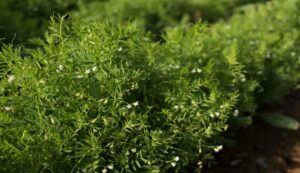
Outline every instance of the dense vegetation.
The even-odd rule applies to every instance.
[[[149,1],[143,0],[46,0],[10,0],[8,1],[4,0],[0,2],[0,37],[4,43],[22,43],[29,38],[42,36],[47,27],[51,15],[63,14],[67,12],[72,14],[73,17],[84,18],[88,21],[93,21],[98,20],[104,22],[126,22],[136,20],[142,28],[149,30],[156,34],[163,32],[164,28],[181,24],[193,23],[200,19],[211,22],[215,22],[219,19],[229,17],[234,10],[239,8],[243,4],[254,2],[263,2],[267,0],[223,0],[219,1],[201,0],[153,0]]]
[[[77,0],[51,0],[47,1],[43,0],[2,0],[0,3],[0,17],[1,15],[0,23],[0,38],[4,40],[1,41],[8,43],[18,43],[34,36],[42,36],[43,32],[47,29],[49,19],[51,15],[56,15],[59,13],[65,13],[72,9],[76,8]]]
[[[274,101],[294,88],[300,80],[300,29],[300,0],[275,0],[271,2],[244,6],[228,20],[209,25],[192,18],[200,8],[205,20],[215,21],[221,17],[228,17],[236,5],[241,5],[240,1],[224,1],[214,9],[210,8],[210,1],[169,1],[116,0],[99,2],[56,1],[52,7],[60,12],[66,12],[72,9],[72,19],[67,16],[52,18],[50,26],[43,38],[32,39],[30,47],[11,45],[3,45],[0,55],[0,142],[0,172],[169,172],[180,172],[193,162],[197,163],[199,168],[210,163],[214,153],[221,150],[225,140],[224,133],[241,125],[246,116],[254,113],[258,106]],[[24,37],[38,36],[42,30],[32,30],[32,34],[24,31]],[[162,41],[156,43],[157,33]],[[5,30],[11,32],[23,27]],[[46,16],[50,12],[42,9]],[[20,20],[15,13],[15,20]],[[189,22],[196,22],[192,27]],[[29,17],[23,19],[36,20]],[[37,19],[44,21],[45,17]]]
[[[98,21],[125,23],[129,21],[136,21],[140,26],[142,28],[148,31],[159,36],[167,27],[172,27],[180,25],[185,25],[190,23],[194,23],[200,19],[209,22],[214,22],[228,17],[236,10],[238,10],[241,5],[253,2],[264,2],[267,0],[223,0],[219,1],[203,0],[153,0],[149,1],[141,0],[111,0],[109,1],[95,1],[86,5],[80,6],[80,10],[76,13],[80,18],[84,16],[86,20],[91,21],[100,20]]]
[[[300,76],[299,72],[300,68],[299,64],[300,62],[300,34],[299,30],[300,26],[300,22],[299,18],[300,14],[300,2],[297,0],[279,1],[281,0],[263,5],[253,5],[248,7],[245,15],[236,15],[228,22],[223,22],[214,26],[214,36],[218,37],[217,39],[226,41],[224,44],[236,46],[238,61],[245,65],[246,75],[247,78],[254,79],[259,82],[260,88],[256,95],[258,104],[269,103],[277,99],[286,94],[299,82]]]

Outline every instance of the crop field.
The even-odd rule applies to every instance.
[[[300,171],[300,0],[47,0],[0,0],[0,173],[160,173],[296,173]]]

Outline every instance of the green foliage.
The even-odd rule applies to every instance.
[[[271,114],[267,115],[261,115],[260,117],[264,120],[271,125],[275,126],[276,127],[292,130],[298,130],[300,126],[299,122],[295,119],[284,115],[276,114]]]
[[[18,43],[32,37],[40,36],[44,33],[48,26],[48,21],[51,15],[56,15],[60,13],[65,13],[77,7],[78,0],[2,0],[0,3],[0,37],[4,43],[9,43],[14,42]]]
[[[4,58],[0,57],[0,80],[3,78],[6,73],[7,67],[7,65]]]
[[[166,43],[158,44],[131,25],[124,27],[94,23],[87,25],[75,23],[65,26],[62,20],[51,26],[45,40],[35,40],[38,49],[25,49],[26,56],[21,58],[21,49],[5,48],[0,57],[4,59],[11,71],[0,83],[2,89],[0,95],[1,114],[0,119],[0,157],[1,171],[20,172],[91,172],[114,169],[115,172],[123,172],[159,170],[164,171],[178,171],[192,161],[198,159],[200,166],[212,158],[212,153],[221,149],[222,138],[220,134],[227,129],[227,122],[239,97],[239,85],[246,82],[241,81],[242,66],[235,62],[234,54],[227,56],[219,52],[227,51],[218,46],[218,42],[211,40],[206,27],[199,24],[190,29],[177,29],[168,31],[165,37]]]
[[[94,2],[87,6],[82,2],[75,2],[80,9],[73,21],[64,21],[67,17],[53,19],[44,39],[36,39],[31,43],[33,48],[3,46],[0,56],[0,140],[0,172],[160,172],[179,172],[191,162],[198,161],[199,168],[213,159],[213,153],[221,150],[226,130],[251,123],[251,118],[238,115],[255,112],[257,104],[269,103],[286,93],[300,81],[299,19],[300,7],[298,0],[278,0],[262,5],[249,5],[239,9],[232,19],[209,26],[199,23],[192,26],[187,26],[198,7],[208,8],[213,1],[175,1],[171,4],[167,1],[115,0],[117,1]],[[228,14],[226,9],[231,9],[241,1],[219,1],[223,6],[214,5],[221,16]],[[63,10],[70,8],[61,4],[71,4],[75,1],[51,1],[49,8]],[[152,40],[159,33],[164,41],[159,43]],[[16,20],[29,19],[21,15]],[[76,17],[86,17],[84,22]],[[43,9],[45,16],[50,12]],[[48,4],[38,9],[48,8]],[[130,20],[137,21],[133,25]]]
[[[237,61],[241,62],[245,66],[246,74],[246,78],[257,80],[260,83],[261,87],[257,92],[257,102],[260,104],[265,103],[269,103],[281,97],[297,85],[300,80],[300,48],[299,50],[300,42],[300,23],[299,19],[300,13],[300,4],[298,0],[290,0],[286,1],[278,0],[264,5],[255,5],[249,6],[244,12],[244,14],[237,14],[228,22],[219,23],[213,27],[214,32],[213,36],[220,40],[223,40],[224,45],[233,45],[237,46]]]
[[[29,38],[42,36],[48,26],[48,21],[51,15],[63,15],[66,13],[76,11],[75,14],[80,18],[87,18],[87,20],[104,20],[110,22],[127,22],[131,20],[137,20],[141,27],[154,33],[155,34],[160,34],[167,27],[173,27],[181,24],[185,24],[196,21],[200,18],[210,22],[214,22],[221,18],[229,17],[235,8],[243,4],[251,2],[262,2],[266,0],[222,0],[218,1],[202,0],[116,0],[32,0],[2,0],[0,3],[0,38],[6,43],[18,43],[26,41]]]
[[[144,29],[158,35],[165,31],[163,30],[168,27],[172,27],[194,23],[200,19],[210,22],[215,22],[223,18],[229,17],[234,10],[236,8],[244,4],[252,2],[263,2],[266,0],[220,0],[216,1],[206,0],[150,0],[152,1],[144,0],[111,0],[102,2],[96,1],[80,6],[80,10],[74,14],[80,18],[84,17],[89,21],[93,21],[97,20],[110,22],[125,23],[135,20]]]

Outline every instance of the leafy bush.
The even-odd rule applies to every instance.
[[[1,15],[0,24],[0,39],[4,39],[2,41],[7,43],[14,42],[18,43],[32,37],[40,36],[44,33],[48,26],[48,22],[51,15],[55,15],[61,13],[65,13],[73,9],[77,8],[78,0],[51,0],[47,1],[43,0],[2,0],[0,3],[0,17]]]
[[[258,90],[257,97],[258,104],[269,103],[279,98],[295,87],[300,80],[300,48],[299,50],[300,42],[300,22],[299,18],[300,14],[300,4],[298,0],[290,0],[286,1],[278,0],[266,5],[253,5],[248,7],[244,14],[236,14],[228,23],[226,22],[220,23],[214,26],[214,36],[219,40],[223,40],[224,45],[235,45],[237,48],[237,53],[238,61],[245,65],[246,75],[247,78],[257,80],[261,85],[261,89]]]
[[[259,104],[269,102],[279,97],[299,82],[299,10],[299,0],[278,0],[266,5],[256,6],[248,6],[243,13],[235,15],[228,23],[222,22],[209,28],[202,23],[191,27],[181,26],[167,30],[163,35],[164,43],[158,43],[137,24],[117,25],[113,22],[106,24],[99,22],[84,23],[80,20],[65,24],[62,17],[57,23],[53,20],[45,39],[35,39],[34,49],[4,46],[0,54],[0,65],[9,67],[1,69],[0,94],[0,172],[146,172],[179,172],[191,162],[198,161],[199,166],[206,164],[213,158],[213,154],[222,148],[224,131],[233,126],[232,120],[237,119],[238,112],[247,113],[255,112],[257,99]]]
[[[5,43],[13,42],[18,43],[25,41],[29,38],[42,36],[45,30],[47,29],[50,16],[60,14],[62,15],[68,12],[76,11],[80,9],[78,13],[76,13],[80,18],[84,17],[95,20],[107,20],[110,22],[125,22],[134,19],[138,19],[143,27],[157,34],[162,32],[166,26],[175,26],[179,24],[185,24],[191,21],[195,21],[200,17],[211,22],[217,21],[217,19],[227,17],[230,15],[235,7],[245,3],[254,2],[259,2],[265,0],[246,0],[224,0],[220,1],[198,0],[154,0],[150,1],[146,0],[51,0],[47,1],[43,0],[12,0],[6,1],[4,0],[0,2],[0,38],[2,38]]]
[[[219,135],[227,128],[227,119],[231,116],[239,96],[240,83],[247,83],[241,77],[243,67],[236,62],[234,53],[226,55],[233,50],[220,48],[217,42],[210,40],[209,31],[205,26],[197,25],[189,30],[177,29],[167,32],[165,44],[158,44],[133,26],[121,27],[94,23],[87,25],[76,23],[66,26],[61,21],[51,26],[51,31],[44,40],[35,40],[40,49],[25,49],[25,56],[21,56],[21,50],[6,46],[0,55],[8,65],[10,70],[0,82],[1,87],[0,100],[1,110],[0,115],[0,156],[1,171],[21,172],[85,172],[106,171],[112,169],[117,172],[148,171],[177,171],[198,158],[200,166],[212,158],[212,153],[221,149],[222,136]]]
[[[245,3],[264,2],[267,0],[222,0],[218,1],[204,0],[153,0],[149,1],[145,0],[114,0],[112,1],[103,1],[105,2],[94,1],[85,5],[81,5],[79,11],[74,13],[80,18],[84,17],[89,21],[93,21],[97,20],[110,22],[125,23],[129,21],[136,20],[142,28],[158,35],[163,32],[166,27],[173,27],[185,24],[194,23],[200,19],[211,22],[215,22],[219,19],[229,17],[236,7],[237,8]]]

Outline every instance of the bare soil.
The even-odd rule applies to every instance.
[[[300,173],[300,130],[296,131],[293,131],[281,129],[271,126],[258,118],[255,118],[253,125],[250,126],[239,131],[235,139],[236,141],[236,145],[232,147],[227,147],[216,156],[216,160],[217,164],[212,166],[211,168],[207,168],[202,172],[207,173]],[[275,106],[269,106],[258,112],[279,113],[290,116],[300,121],[300,90],[298,90],[283,98],[281,102]]]

